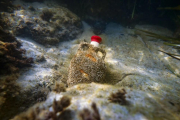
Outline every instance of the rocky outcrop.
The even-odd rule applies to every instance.
[[[15,11],[14,14],[4,13],[2,13],[3,17],[3,19],[5,19],[9,20],[8,24],[10,25],[9,29],[14,35],[19,36],[26,37],[30,37],[37,42],[42,44],[45,45],[55,45],[61,41],[72,39],[82,32],[82,24],[79,17],[78,17],[67,9],[63,7],[59,7],[57,8],[49,8],[35,9],[34,8],[32,12],[32,8],[27,10],[23,9]]]
[[[33,59],[31,58],[26,58],[26,57],[22,55],[25,54],[25,50],[24,49],[20,49],[20,45],[21,45],[16,39],[16,38],[11,35],[12,34],[6,32],[1,29],[0,30],[0,63],[1,67],[0,71],[0,75],[3,74],[16,73],[19,69],[20,68],[27,66],[31,66],[31,64],[33,61]]]
[[[31,63],[33,63],[33,59],[32,58],[28,58],[25,56],[24,55],[26,51],[25,50],[20,48],[21,44],[22,43],[18,42],[14,36],[8,32],[2,29],[3,26],[0,26],[0,68],[0,117],[1,119],[5,117],[4,116],[9,116],[9,114],[14,114],[8,110],[15,108],[18,106],[15,102],[20,93],[20,87],[17,83],[16,81],[19,76],[19,70],[25,67],[30,66],[31,66]],[[1,24],[3,22],[1,21],[0,21]]]
[[[127,87],[123,88],[119,86],[106,85],[104,84],[91,83],[89,84],[80,84],[66,89],[66,92],[57,93],[53,92],[50,93],[46,101],[40,104],[35,105],[28,110],[14,117],[12,120],[20,120],[24,118],[28,120],[34,119],[35,120],[40,120],[37,118],[44,118],[42,120],[51,120],[49,119],[58,120],[116,120],[121,119],[125,120],[150,119],[174,119],[179,118],[179,114],[173,110],[173,113],[171,113],[165,109],[162,108],[162,105],[167,106],[169,103],[162,99],[160,104],[155,97],[148,93],[144,91],[136,90]],[[70,98],[66,96],[72,96]],[[154,110],[158,110],[158,112]],[[58,110],[58,114],[56,114],[57,112]],[[148,110],[147,108],[148,105]]]

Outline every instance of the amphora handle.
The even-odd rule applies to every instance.
[[[91,49],[95,51],[97,55],[99,51],[100,52],[102,53],[102,60],[104,60],[106,56],[106,54],[105,50],[102,49],[97,47],[92,47],[94,46],[88,43],[81,43],[79,49],[79,50],[86,51],[89,49]]]

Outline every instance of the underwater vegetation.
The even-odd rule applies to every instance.
[[[79,115],[81,120],[101,120],[101,119],[98,109],[96,105],[97,104],[93,102],[91,105],[91,107],[93,111],[88,110],[90,109],[85,108],[81,111]]]
[[[25,54],[25,50],[21,49],[20,48],[20,44],[10,33],[6,32],[1,29],[0,30],[0,61],[1,68],[0,72],[1,76],[3,74],[15,73],[18,72],[19,68],[27,67],[31,66],[31,63],[33,63],[33,59],[32,58],[28,58],[22,55]]]
[[[158,10],[180,10],[180,4],[179,6],[173,7],[159,7]]]
[[[25,120],[23,119],[30,120],[63,120],[64,118],[63,114],[66,114],[67,110],[66,109],[71,103],[71,98],[70,98],[67,96],[63,96],[60,100],[56,101],[55,99],[53,103],[51,106],[53,109],[53,111],[51,111],[47,108],[43,108],[43,106],[38,105],[40,104],[35,104],[37,105],[31,108],[26,112],[22,113],[18,115],[14,118],[11,120]]]
[[[1,29],[0,30],[0,61],[1,68],[0,72],[1,76],[3,74],[15,73],[18,72],[19,68],[31,66],[31,63],[33,63],[33,59],[31,58],[26,58],[26,57],[22,55],[25,54],[25,50],[21,49],[20,48],[20,44],[11,34],[6,32]]]
[[[144,30],[136,29],[138,30],[144,33],[145,33],[146,36],[162,40],[163,42],[164,40],[164,44],[170,46],[171,46],[176,49],[177,49],[178,52],[175,54],[173,53],[167,52],[164,50],[156,49],[159,51],[169,56],[170,57],[172,57],[174,59],[180,60],[180,54],[177,54],[179,53],[180,45],[180,38],[176,38],[165,36],[151,32]],[[178,77],[180,77],[179,73],[176,72],[176,68],[175,68],[172,66],[167,62],[165,62],[165,65],[167,68],[169,70],[175,75]]]
[[[11,120],[25,120],[23,119],[30,120],[65,120],[67,116],[66,115],[68,111],[69,113],[69,111],[65,109],[71,104],[71,98],[67,96],[63,96],[60,100],[54,100],[51,106],[53,110],[51,111],[50,112],[49,108],[45,108],[39,104],[37,104],[33,107],[31,108],[26,112],[22,113],[18,115],[14,118]],[[67,117],[70,118],[70,116]]]
[[[55,113],[63,111],[63,109],[64,109],[70,105],[71,103],[71,99],[69,97],[65,96],[63,96],[60,101],[56,101],[55,99],[52,106]]]
[[[38,103],[24,112],[19,114],[20,115],[15,116],[12,120],[47,120],[71,120],[75,119],[72,117],[76,114],[77,118],[81,120],[101,120],[100,114],[98,109],[96,103],[92,102],[91,107],[91,109],[87,108],[85,108],[78,112],[70,109],[71,108],[67,108],[71,105],[71,98],[67,96],[62,96],[59,100],[55,100],[49,105],[45,107],[45,106],[42,105],[45,103]]]
[[[157,34],[157,33],[150,32],[145,30],[143,30],[137,29],[140,31],[145,33],[146,35],[147,36],[152,37],[163,40],[165,45],[173,46],[175,48],[179,49],[180,47],[180,5],[173,7],[160,7],[156,9],[161,10],[159,11],[163,12],[163,15],[166,14],[173,20],[176,25],[176,29],[174,34],[173,36],[175,37],[169,37]],[[179,59],[176,57],[180,55],[176,55],[172,53],[168,53],[161,50],[161,52],[163,52],[168,55],[177,59]]]
[[[125,89],[120,89],[122,90],[118,90],[117,92],[113,93],[112,92],[108,99],[109,101],[113,103],[117,103],[123,105],[125,105],[127,103],[126,99],[126,95],[125,97],[126,93]]]
[[[173,46],[174,47],[178,49],[180,49],[180,39],[179,38],[175,38],[164,36],[151,32],[143,30],[137,29],[138,30],[142,32],[146,33],[146,36],[153,37],[157,39],[159,39],[163,40],[165,45]],[[160,50],[158,50],[170,56],[179,60],[180,60],[178,57],[179,56],[180,56],[180,55],[176,55],[177,54],[170,53]]]

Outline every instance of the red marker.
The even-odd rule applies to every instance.
[[[91,44],[95,46],[96,47],[98,47],[100,42],[102,41],[101,37],[95,35],[91,37]]]

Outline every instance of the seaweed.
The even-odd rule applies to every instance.
[[[133,9],[131,17],[132,20],[134,17],[134,16],[136,5],[136,0],[135,0]]]
[[[63,109],[64,109],[70,105],[71,101],[70,102],[71,99],[69,97],[65,96],[63,96],[60,101],[56,101],[55,99],[52,106],[55,113],[63,111]]]
[[[108,99],[109,101],[113,103],[117,103],[122,105],[126,105],[127,103],[126,98],[125,94],[126,96],[126,92],[125,89],[121,89],[121,90],[116,91],[118,92],[112,93],[111,94]]]
[[[101,120],[101,118],[97,107],[95,103],[93,102],[91,106],[91,107],[93,111],[90,110],[86,108],[81,111],[79,115],[80,119],[83,120]]]
[[[180,10],[180,5],[179,5],[175,7],[159,7],[158,10]]]
[[[165,40],[164,44],[167,45],[171,46],[177,49],[180,49],[180,40],[179,38],[175,38],[163,36],[155,33],[143,30],[137,29],[138,30],[142,32],[146,33],[146,35],[152,37],[163,40],[164,42]],[[159,51],[166,54],[167,55],[177,60],[180,60],[180,55],[178,54],[171,53],[161,50],[157,50]],[[180,76],[177,72],[176,74],[174,67],[172,67],[169,63],[164,61],[164,63],[167,69],[172,72],[172,73],[178,77],[180,77]]]
[[[0,75],[4,74],[13,73],[14,73],[18,72],[20,68],[26,67],[30,67],[33,62],[33,58],[28,58],[24,56],[22,55],[24,55],[26,51],[24,49],[20,49],[21,43],[17,41],[15,37],[8,32],[7,32],[2,29],[0,29],[0,66],[1,64]]]
[[[138,30],[145,33],[147,35],[145,36],[153,37],[159,39],[160,39],[169,43],[178,44],[180,44],[180,39],[176,38],[169,37],[161,35],[151,32],[145,30],[137,29]]]
[[[148,36],[163,40],[164,42],[165,40],[164,44],[167,45],[172,46],[178,49],[180,49],[180,39],[176,38],[168,37],[164,36],[151,32],[143,30],[137,29],[138,30],[147,34],[145,35]],[[158,50],[172,57],[173,58],[178,59],[176,60],[180,60],[177,56],[180,56],[180,55],[166,52],[161,50]]]
[[[0,62],[1,67],[0,74],[2,74],[15,73],[19,71],[19,68],[27,67],[31,66],[31,63],[33,63],[33,59],[31,58],[27,58],[24,56],[22,55],[26,52],[25,51],[24,49],[19,49],[17,48],[17,44],[16,42],[12,43],[9,43],[0,41],[0,57],[1,55]]]
[[[70,111],[65,109],[71,104],[71,98],[67,96],[63,96],[59,101],[54,100],[52,105],[53,111],[50,111],[49,108],[45,108],[42,104],[37,104],[33,107],[32,107],[27,111],[20,114],[14,117],[12,120],[58,120],[62,119],[63,120],[65,116],[66,119],[67,117],[67,113],[71,112]]]
[[[170,53],[160,50],[157,50],[164,53],[172,57],[173,58],[178,59],[176,60],[180,60],[180,58],[177,57],[180,57],[180,55],[178,55]]]

